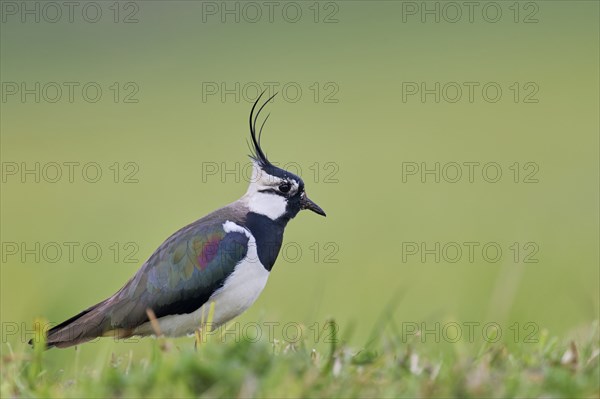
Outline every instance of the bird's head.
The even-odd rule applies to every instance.
[[[261,112],[266,105],[275,95],[266,100],[254,115],[262,93],[254,104],[250,113],[250,125],[251,141],[249,145],[251,152],[250,156],[253,162],[253,172],[249,187],[245,197],[250,211],[267,216],[273,220],[281,219],[285,222],[295,217],[300,210],[308,209],[322,216],[326,216],[324,211],[306,195],[304,181],[298,176],[274,165],[269,161],[261,147],[261,141],[262,129],[268,117],[263,120],[257,135],[256,126]]]

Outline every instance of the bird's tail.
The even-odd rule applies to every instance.
[[[108,321],[104,307],[104,301],[87,309],[52,328],[47,332],[46,345],[48,349],[53,347],[64,348],[80,344],[104,335],[108,325]],[[29,341],[32,346],[35,342]]]

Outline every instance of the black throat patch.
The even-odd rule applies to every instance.
[[[266,216],[251,211],[247,216],[245,225],[256,239],[257,251],[259,259],[263,266],[270,272],[276,260],[282,244],[283,238],[283,233],[288,219],[281,218],[276,220],[273,220]]]

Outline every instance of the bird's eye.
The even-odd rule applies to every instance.
[[[286,183],[282,183],[279,187],[279,190],[283,193],[288,193],[290,191],[291,187],[291,185],[289,183],[285,182]]]

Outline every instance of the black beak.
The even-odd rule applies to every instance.
[[[306,193],[303,193],[300,200],[301,209],[308,209],[320,215],[325,216],[326,216],[326,213],[315,203],[307,197]]]

